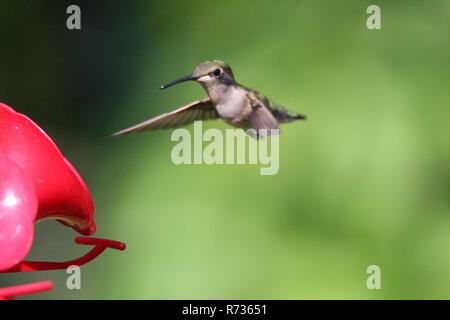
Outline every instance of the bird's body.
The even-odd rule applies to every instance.
[[[113,136],[150,130],[179,127],[197,120],[204,120],[220,118],[231,125],[242,129],[255,129],[259,133],[262,128],[266,136],[279,131],[270,131],[278,128],[279,124],[307,118],[305,116],[292,112],[274,103],[257,91],[245,87],[235,82],[230,66],[223,62],[216,60],[200,64],[191,75],[180,79],[161,87],[163,89],[183,81],[194,80],[200,83],[208,94],[208,98],[202,99],[172,111],[150,119],[144,122],[112,134]]]
[[[246,96],[246,91],[241,87],[237,85],[231,85],[229,86],[225,86],[217,93],[212,91],[209,96],[216,110],[221,118],[227,122],[231,124],[236,124],[248,118],[251,109],[248,103]]]

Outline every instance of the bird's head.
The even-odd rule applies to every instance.
[[[203,85],[206,88],[213,87],[221,84],[224,85],[231,85],[235,83],[234,77],[232,71],[230,67],[227,63],[217,60],[205,62],[197,66],[192,75],[189,75],[162,86],[161,85],[161,89],[164,89],[181,82],[192,80],[196,81]]]

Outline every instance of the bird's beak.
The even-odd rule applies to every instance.
[[[187,81],[194,80],[198,80],[196,79],[200,78],[192,75],[191,75],[184,77],[169,83],[164,85],[159,88],[161,89],[165,89],[176,84]]]

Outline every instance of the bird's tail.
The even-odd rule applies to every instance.
[[[280,106],[276,106],[272,111],[272,112],[275,117],[280,123],[284,123],[291,122],[297,120],[306,120],[306,115],[299,114],[292,111],[286,109],[286,108]]]

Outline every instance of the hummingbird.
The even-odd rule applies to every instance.
[[[272,129],[279,129],[279,124],[307,118],[305,115],[295,113],[275,103],[257,91],[248,88],[236,82],[231,68],[227,63],[217,60],[202,63],[198,65],[192,74],[161,86],[160,89],[165,89],[182,82],[189,81],[197,81],[205,90],[208,97],[191,103],[174,110],[149,119],[131,127],[114,133],[109,136],[117,136],[151,130],[173,128],[179,127],[193,122],[197,120],[207,120],[220,118],[232,126],[246,130],[255,128],[256,138],[262,131],[264,135],[278,134],[278,130],[272,131]],[[251,135],[251,131],[246,132]]]

